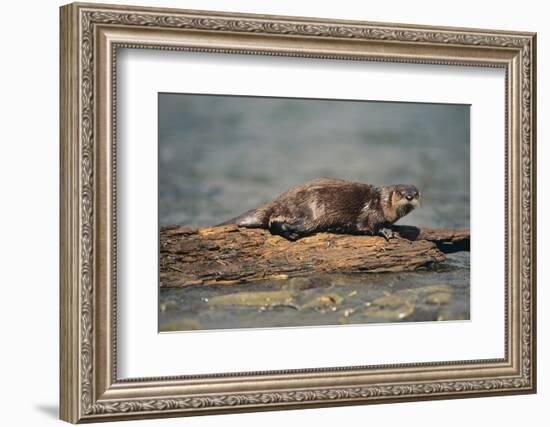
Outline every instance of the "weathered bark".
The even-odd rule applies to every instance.
[[[445,253],[451,253],[470,250],[470,233],[469,229],[459,230],[445,229],[419,228],[412,226],[398,226],[394,225],[391,229],[402,237],[409,240],[427,240],[435,243],[440,250]]]
[[[464,231],[425,229],[407,226],[396,226],[392,229],[400,235],[387,241],[383,237],[320,233],[292,242],[281,237],[272,235],[267,230],[239,228],[233,225],[217,227],[198,228],[171,226],[162,228],[160,234],[160,283],[162,287],[177,287],[204,284],[230,285],[268,279],[281,279],[319,273],[368,273],[413,271],[445,260],[445,253],[460,250],[469,250],[469,229]]]

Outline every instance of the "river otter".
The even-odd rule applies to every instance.
[[[268,229],[272,234],[280,235],[290,240],[296,240],[302,237],[323,231],[335,233],[381,235],[388,240],[394,235],[387,227],[414,209],[419,203],[420,193],[414,185],[393,185],[376,187],[371,185],[330,178],[319,178],[290,189],[270,202],[248,211],[239,216],[217,225],[235,224],[240,227]]]

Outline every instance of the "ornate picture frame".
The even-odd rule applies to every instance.
[[[536,392],[536,237],[535,128],[536,36],[532,33],[435,27],[195,11],[76,3],[61,7],[61,28],[60,133],[61,137],[60,352],[61,418],[72,423],[249,411],[529,393]],[[506,203],[505,222],[505,357],[500,359],[303,369],[262,372],[224,373],[192,376],[121,379],[117,378],[116,289],[117,246],[116,223],[116,64],[118,48],[149,49],[350,60],[497,67],[505,70]]]

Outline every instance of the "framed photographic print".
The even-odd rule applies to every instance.
[[[291,408],[528,393],[536,391],[535,278],[535,33],[449,28],[107,5],[73,4],[61,7],[61,418],[73,422],[176,416]]]
[[[160,276],[159,331],[352,324],[469,319],[469,105],[262,97],[168,93],[159,93],[159,170]],[[407,214],[407,224],[429,224],[448,228],[421,229],[423,234],[433,233],[427,240],[412,234],[420,229],[411,225],[388,228]],[[378,183],[408,182],[395,185],[368,185],[375,176]],[[405,237],[401,240],[385,234],[395,231]]]

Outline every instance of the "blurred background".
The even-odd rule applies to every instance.
[[[159,94],[159,211],[160,225],[208,226],[217,224],[270,200],[291,187],[317,177],[334,177],[376,185],[395,184],[415,184],[422,193],[421,206],[398,222],[410,225],[451,228],[469,228],[470,109],[468,105],[429,104],[177,94]],[[429,270],[401,273],[346,275],[319,274],[308,277],[230,286],[191,286],[179,289],[160,289],[159,326],[160,331],[298,326],[449,320],[466,320],[470,318],[470,252],[449,254],[446,262]]]
[[[456,105],[324,100],[177,94],[159,94],[159,213],[161,225],[174,224],[193,226],[208,226],[224,221],[273,198],[291,187],[317,177],[334,177],[376,185],[404,183],[416,185],[422,192],[422,207],[400,220],[404,224],[440,227],[469,227],[469,105]]]

